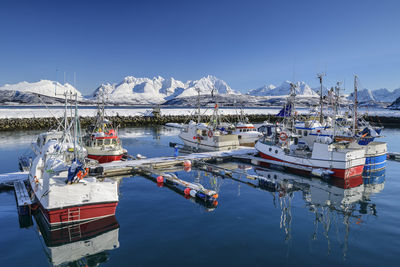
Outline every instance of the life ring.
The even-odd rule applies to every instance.
[[[279,136],[279,139],[282,141],[286,141],[288,137],[286,133],[285,132],[281,132]]]
[[[208,135],[209,138],[212,138],[213,136],[213,132],[210,130],[209,130],[207,135]]]

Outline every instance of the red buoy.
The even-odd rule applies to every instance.
[[[186,188],[184,191],[185,196],[186,195],[190,195],[191,188],[190,190],[190,188]]]
[[[191,165],[192,165],[190,160],[184,160],[183,164],[185,168],[186,167],[191,167]]]
[[[161,176],[158,176],[156,179],[158,184],[159,183],[163,183],[164,179],[163,176],[159,175]]]

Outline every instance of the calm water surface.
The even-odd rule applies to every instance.
[[[245,175],[235,174],[233,179],[217,177],[203,171],[193,170],[189,172],[174,170],[179,177],[185,180],[199,182],[207,188],[217,190],[219,194],[218,204],[214,210],[195,202],[166,187],[160,188],[150,180],[139,176],[123,179],[120,186],[120,200],[115,217],[88,225],[78,233],[73,228],[50,235],[40,223],[40,217],[34,217],[32,227],[20,228],[13,191],[0,190],[0,266],[46,266],[51,265],[82,266],[78,264],[113,266],[165,266],[178,265],[201,266],[264,266],[269,264],[282,265],[335,266],[339,264],[347,266],[398,266],[400,251],[400,162],[388,161],[386,172],[380,173],[375,177],[364,179],[363,184],[352,189],[344,189],[321,181],[267,169],[256,169],[237,163],[225,163],[224,167],[265,176],[277,181],[278,187],[247,179]],[[178,142],[178,130],[160,128],[156,129],[146,128],[123,129],[120,133],[125,147],[133,154],[139,153],[149,157],[173,155],[173,150],[167,146],[169,142]],[[30,143],[37,132],[16,132],[12,133],[0,133],[0,173],[18,171],[17,157],[29,151]],[[390,151],[400,151],[400,129],[385,129],[384,134]]]

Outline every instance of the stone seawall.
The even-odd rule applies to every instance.
[[[182,123],[188,122],[189,116],[180,115],[176,116],[165,116],[155,117],[133,116],[128,116],[120,117],[122,116],[106,117],[112,121],[115,126],[126,127],[160,125],[164,125],[169,122]],[[0,119],[0,131],[29,130],[47,130],[56,127],[58,123],[56,118],[9,118],[5,119]],[[367,117],[367,120],[381,124],[385,126],[400,127],[400,118],[396,117],[377,117]],[[278,117],[271,115],[263,115],[259,114],[257,115],[248,115],[249,120],[254,123],[260,123],[265,121],[274,122],[278,120]],[[82,128],[84,128],[93,122],[93,117],[80,117]],[[237,115],[224,115],[225,120],[233,122],[237,120]]]

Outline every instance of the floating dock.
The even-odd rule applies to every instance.
[[[387,155],[387,157],[389,160],[400,161],[400,153],[398,152],[388,152]]]
[[[148,170],[154,170],[177,166],[182,166],[184,162],[188,160],[192,162],[201,161],[211,161],[216,160],[216,161],[234,157],[242,155],[253,155],[257,151],[253,148],[244,147],[235,150],[225,151],[210,152],[198,153],[194,153],[183,156],[173,157],[162,157],[143,159],[123,161],[117,161],[108,163],[100,164],[100,170],[102,176],[105,177],[120,176],[134,174],[137,170],[141,168],[145,168]]]

